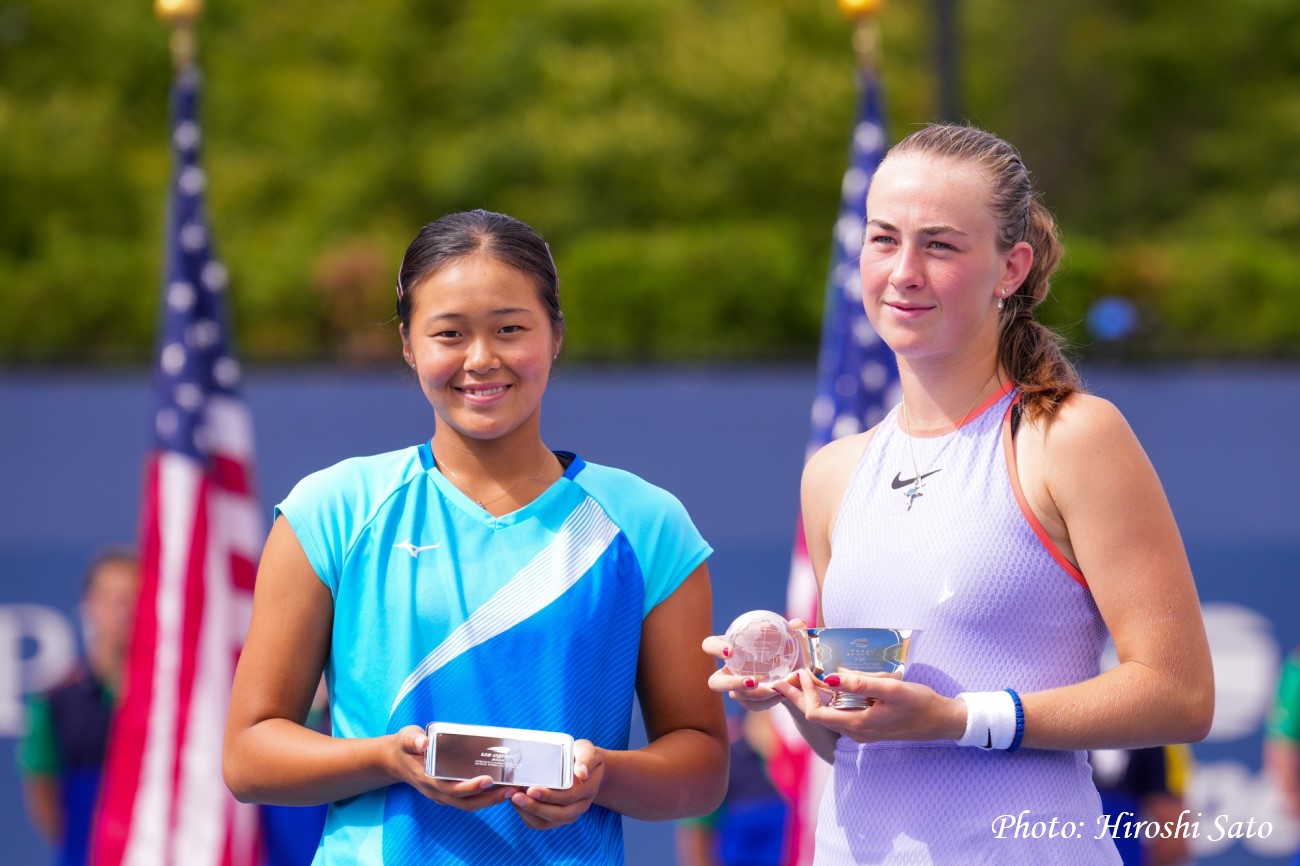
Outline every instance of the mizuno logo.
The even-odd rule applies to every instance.
[[[416,546],[409,540],[393,545],[394,548],[401,549],[409,553],[412,558],[416,558],[420,552],[439,548],[441,544],[436,544],[424,546]]]
[[[895,478],[891,483],[891,488],[895,490],[905,487],[936,473],[942,469],[936,469],[913,478],[905,479],[901,479],[901,473],[897,474]]]

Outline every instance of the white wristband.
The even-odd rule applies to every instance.
[[[957,698],[963,700],[967,708],[967,719],[965,732],[957,742],[960,746],[972,746],[987,750],[997,749],[1006,750],[1013,744],[1016,731],[1016,713],[1014,700],[1006,690],[991,692],[970,692],[958,694]]]

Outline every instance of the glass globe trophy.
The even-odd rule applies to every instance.
[[[920,629],[902,629],[842,627],[794,629],[782,615],[766,610],[754,610],[741,615],[728,628],[725,638],[731,650],[726,666],[736,675],[751,678],[758,684],[783,679],[795,670],[807,669],[823,687],[831,692],[829,706],[842,710],[863,710],[874,702],[869,697],[833,688],[825,684],[825,677],[845,670],[903,679],[911,662],[910,657]]]
[[[726,666],[736,675],[752,678],[757,684],[779,680],[803,666],[804,661],[800,638],[782,615],[767,610],[755,610],[743,614],[735,619],[726,631],[725,638],[731,650]]]

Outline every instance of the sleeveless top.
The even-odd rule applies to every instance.
[[[1075,683],[1097,675],[1107,632],[1082,575],[1056,551],[1023,500],[1016,477],[1010,422],[1014,391],[996,394],[971,421],[943,437],[911,439],[900,428],[896,406],[878,427],[846,491],[831,537],[831,556],[823,583],[825,625],[919,629],[905,677],[950,697],[964,691],[992,691],[1009,687],[1027,693]],[[1121,862],[1108,835],[1085,752],[1025,749],[1012,753],[957,746],[953,741],[858,743],[842,736],[822,799],[816,841],[817,866],[857,864],[1105,864]],[[917,474],[923,475],[922,495],[908,501]]]

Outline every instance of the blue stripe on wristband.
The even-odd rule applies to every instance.
[[[1015,733],[1010,745],[1006,749],[1007,752],[1015,752],[1020,746],[1023,738],[1025,723],[1023,706],[1020,697],[1013,689],[1008,688],[1004,690],[1011,696],[1015,710]]]

